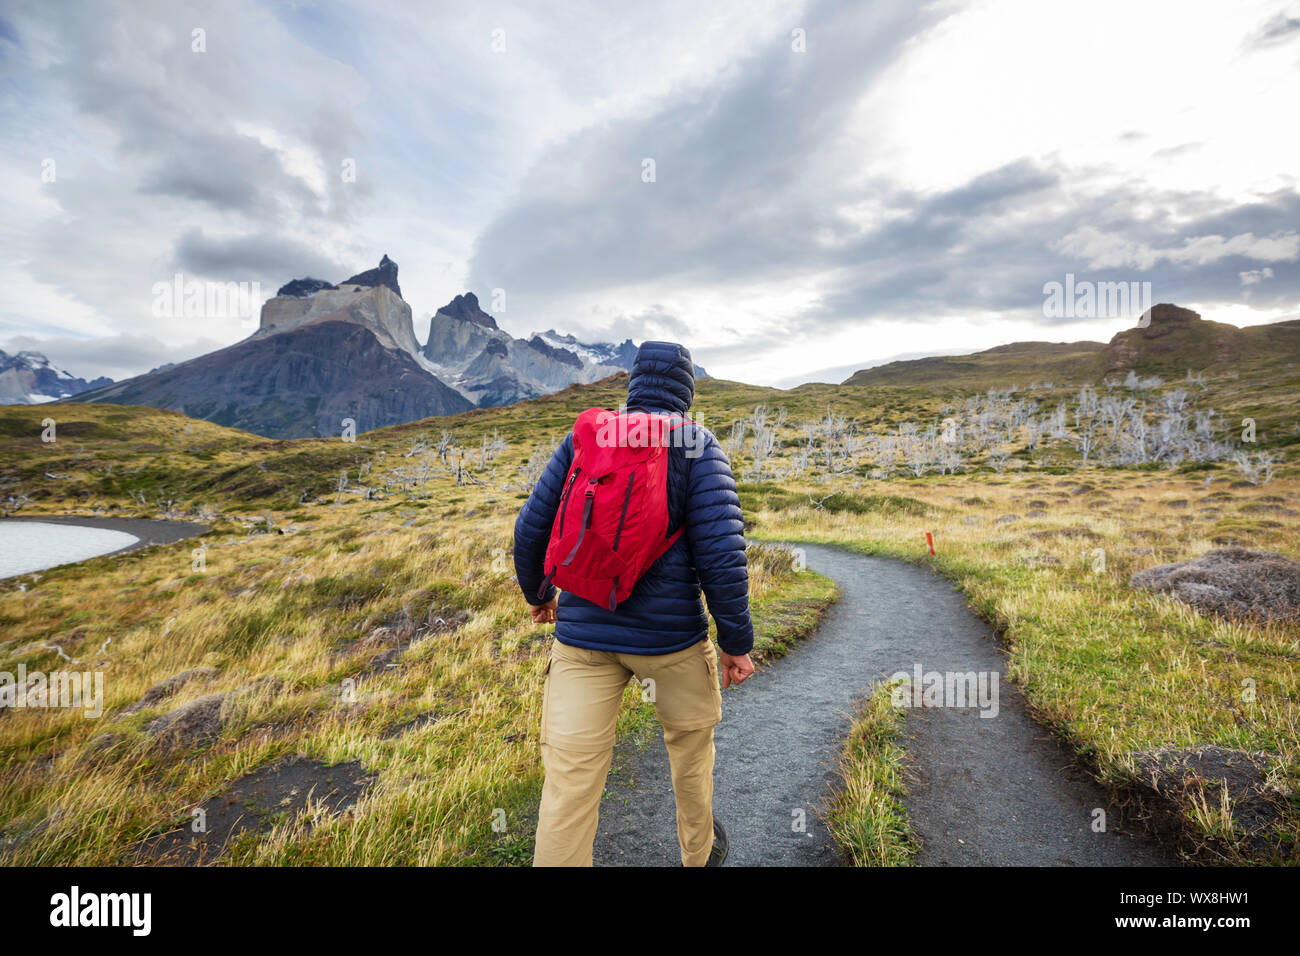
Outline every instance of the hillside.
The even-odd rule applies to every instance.
[[[1142,376],[1182,377],[1188,372],[1280,372],[1300,358],[1300,320],[1243,328],[1207,320],[1190,310],[1167,304],[1157,304],[1150,311],[1150,324],[1120,331],[1106,344],[1091,342],[1060,343],[1017,342],[962,356],[940,356],[892,363],[858,371],[843,383],[847,385],[927,385],[974,390],[1044,382],[1076,385],[1097,384],[1109,376],[1125,377],[1130,371]]]
[[[1088,342],[1065,343],[1018,342],[963,356],[936,356],[913,360],[897,361],[856,372],[842,384],[849,385],[922,385],[972,389],[1000,387],[1013,383],[1028,384],[1032,381],[1077,381],[1096,376],[1095,370],[1100,368],[1099,358],[1105,347],[1102,343]]]
[[[626,394],[626,372],[586,385],[575,385],[527,402],[473,410],[366,431],[361,416],[355,444],[332,437],[280,441],[153,408],[81,403],[0,408],[0,495],[25,494],[30,509],[63,508],[116,499],[196,501],[240,511],[291,507],[300,499],[329,493],[341,471],[381,455],[391,462],[419,446],[435,447],[442,433],[454,435],[463,455],[483,461],[482,441],[499,441],[523,457],[558,443],[578,412],[587,407],[618,407]],[[755,409],[767,410],[762,427],[776,427],[775,457],[783,461],[798,453],[816,463],[828,419],[838,423],[849,442],[834,453],[854,459],[857,480],[903,452],[897,435],[905,425],[919,430],[952,417],[989,415],[989,408],[965,407],[966,400],[992,387],[985,378],[969,389],[952,382],[872,385],[809,384],[785,390],[709,378],[698,381],[693,417],[714,431],[733,454],[739,475],[752,468]],[[1163,390],[1182,388],[1195,407],[1214,411],[1214,427],[1221,441],[1236,435],[1231,425],[1249,415],[1257,424],[1260,448],[1286,448],[1300,442],[1300,367],[1272,358],[1256,373],[1223,372],[1189,388],[1176,380]],[[1002,445],[1012,467],[1050,468],[1073,463],[1079,452],[1069,440],[1045,434],[1031,450],[1024,441]],[[996,406],[1004,413],[1016,402],[1035,409],[1043,422],[1058,404],[1075,402],[1078,389],[1060,383],[1025,389],[1026,375],[1018,392]],[[1160,390],[1146,381],[1134,389],[1116,388],[1114,396],[1131,396],[1157,414]],[[61,441],[51,446],[41,442],[42,420],[54,413]],[[975,466],[999,449],[963,450],[966,467]],[[1265,325],[1256,334],[1284,338],[1291,330]],[[315,409],[331,421],[344,409]],[[270,388],[268,382],[250,381],[248,388]],[[304,333],[331,328],[329,324],[308,327]],[[500,456],[494,453],[492,467],[501,470]],[[1015,382],[998,378],[999,389]]]
[[[179,411],[189,416],[271,437],[309,437],[343,433],[343,419],[352,419],[359,430],[467,410],[472,406],[464,397],[427,372],[405,350],[385,347],[378,337],[364,326],[344,321],[313,322],[266,338],[256,337],[179,364],[86,393],[78,401],[148,406]]]
[[[1201,318],[1197,313],[1172,306],[1154,306],[1150,326],[1127,329],[1117,334],[1107,346],[1104,355],[1105,375],[1122,375],[1133,369],[1143,375],[1181,376],[1187,371],[1225,371],[1234,369],[1243,374],[1288,367],[1300,359],[1300,320],[1242,328]]]

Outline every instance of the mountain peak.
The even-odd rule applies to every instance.
[[[498,326],[493,317],[481,309],[476,295],[472,292],[467,292],[462,295],[458,295],[449,303],[437,311],[442,314],[457,319],[470,322],[488,329],[497,330]]]
[[[90,382],[75,376],[54,364],[41,351],[25,350],[9,355],[0,349],[0,404],[37,404],[70,397],[100,385],[111,384],[112,380],[102,376]]]
[[[534,334],[532,338],[528,340],[527,344],[548,358],[580,369],[584,366],[582,359],[572,351],[550,344],[540,334]]]
[[[361,272],[344,281],[341,285],[386,286],[396,293],[400,298],[402,294],[398,282],[398,265],[385,254],[376,268]]]
[[[323,322],[342,321],[364,326],[374,333],[384,347],[401,349],[414,355],[420,350],[415,338],[410,307],[396,291],[396,265],[385,256],[379,267],[336,286],[314,279],[294,280],[282,287],[278,295],[263,303],[257,336],[263,338]]]
[[[276,295],[300,298],[307,298],[322,290],[337,290],[336,286],[327,281],[310,277],[291,280],[278,289]]]

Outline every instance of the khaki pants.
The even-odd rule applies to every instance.
[[[654,703],[667,748],[676,803],[678,835],[683,866],[704,866],[713,844],[712,809],[714,753],[713,730],[722,717],[717,653],[711,640],[705,639],[682,651],[661,655],[638,655],[586,650],[553,641],[547,671],[541,726],[541,750],[546,776],[540,805],[534,866],[591,866],[600,803],[612,757],[617,717],[628,680],[635,676]]]

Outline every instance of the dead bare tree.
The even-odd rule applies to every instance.
[[[471,473],[465,466],[465,453],[463,449],[458,449],[457,459],[455,469],[455,486],[476,485],[483,485],[487,483],[484,480]]]
[[[539,479],[549,460],[551,453],[544,443],[536,443],[533,448],[527,461],[519,467],[519,487],[522,491],[531,492]]]
[[[729,458],[735,459],[743,450],[748,427],[747,423],[743,420],[736,420],[732,424],[729,436],[725,444],[725,449]]]
[[[433,471],[434,462],[431,455],[425,453],[420,459],[415,470],[414,483],[418,483],[419,490],[422,496],[424,494],[427,482]]]
[[[507,443],[499,436],[499,430],[494,428],[491,437],[485,434],[481,436],[480,447],[480,468],[486,469],[488,463],[507,447]]]
[[[1110,431],[1110,439],[1112,443],[1118,443],[1119,435],[1125,421],[1136,406],[1134,398],[1108,395],[1099,401],[1099,410]]]
[[[1086,465],[1095,446],[1101,417],[1100,404],[1095,393],[1086,386],[1080,390],[1074,415],[1075,421],[1075,430],[1066,437],[1080,450],[1081,463]]]
[[[854,433],[854,425],[841,414],[828,407],[826,417],[820,422],[820,430],[823,440],[824,467],[827,475],[831,475],[851,469],[853,457],[859,446]]]
[[[752,449],[752,455],[753,461],[751,473],[753,480],[760,483],[763,479],[765,462],[775,449],[776,431],[775,427],[767,424],[767,408],[761,405],[756,407],[750,419],[749,426],[753,430],[754,438]]]
[[[30,503],[31,499],[28,495],[18,490],[13,493],[9,494],[0,507],[4,517],[8,517],[18,512],[26,505]]]
[[[1273,478],[1275,466],[1280,463],[1279,459],[1271,453],[1259,452],[1252,454],[1241,451],[1233,452],[1232,460],[1242,474],[1243,478],[1253,485],[1267,484]]]

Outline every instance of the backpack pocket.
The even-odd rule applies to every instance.
[[[571,550],[572,559],[567,564],[561,563],[554,571],[554,581],[560,588],[595,604],[614,610],[619,602],[627,598],[634,583],[629,565],[600,535],[588,529],[584,539]]]

